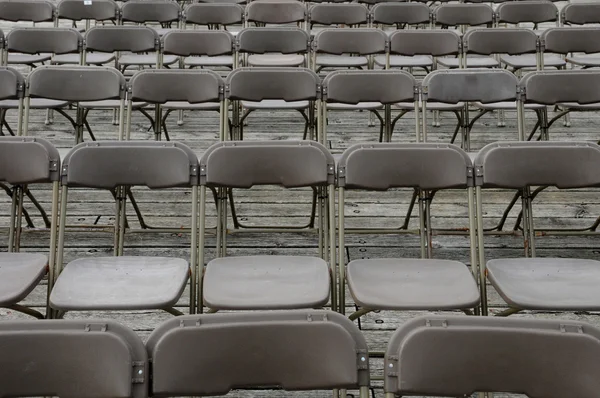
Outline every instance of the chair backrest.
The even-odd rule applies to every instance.
[[[590,24],[596,24],[600,23],[600,3],[569,3],[563,7],[561,11],[561,20],[563,24],[573,24],[577,25]]]
[[[56,148],[49,142],[43,139],[28,137],[3,137],[0,137],[0,181],[15,185],[22,184],[42,183],[47,182],[58,181],[60,166],[60,157]],[[4,81],[3,75],[4,70],[0,70],[0,81]]]
[[[0,100],[10,99],[14,99],[23,98],[25,91],[25,79],[22,74],[15,69],[8,67],[0,67]]]
[[[409,73],[405,71],[395,70],[369,70],[365,71],[357,70],[340,70],[331,72],[323,81],[323,101],[330,103],[337,103],[356,104],[360,102],[379,102],[385,104],[389,104],[401,102],[410,102],[418,100],[418,84],[413,76]]]
[[[515,24],[528,22],[536,24],[544,22],[550,22],[557,21],[559,17],[558,8],[552,2],[544,0],[524,0],[522,1],[511,1],[500,4],[496,10],[496,19],[498,23],[508,23]]]
[[[600,102],[600,72],[595,70],[580,70],[574,71],[570,70],[552,71],[547,71],[531,72],[525,75],[519,83],[522,101],[526,102],[537,103],[549,105],[553,105],[560,102],[576,102],[580,104],[587,104]]]
[[[430,8],[426,4],[420,3],[385,2],[376,4],[371,10],[371,17],[372,23],[377,24],[391,25],[402,24],[414,25],[421,24],[430,24],[431,14]]]
[[[276,52],[277,53],[290,54],[307,53],[310,49],[310,36],[304,29],[292,27],[262,27],[258,28],[247,28],[240,31],[236,37],[238,53],[252,53],[259,54]]]
[[[383,54],[387,51],[388,45],[388,35],[380,29],[370,28],[341,29],[337,28],[328,28],[320,31],[316,34],[313,40],[313,51],[316,53],[341,55],[347,53],[360,55]]]
[[[506,70],[498,69],[472,69],[470,70],[440,70],[432,72],[425,77],[422,83],[422,96],[424,101],[448,103],[456,103],[464,101],[476,101],[484,103],[489,103],[505,101],[517,101],[518,80],[514,74]]]
[[[600,27],[564,27],[560,28],[551,28],[544,31],[541,36],[541,47],[543,51],[551,53],[566,54],[573,52],[594,53],[600,52]]]
[[[184,14],[185,22],[200,25],[211,25],[215,24],[224,26],[243,23],[244,9],[241,5],[233,3],[197,3],[191,4],[185,9]]]
[[[260,101],[270,99],[278,99],[289,101],[315,100],[320,97],[321,87],[320,78],[312,70],[304,68],[279,68],[271,67],[267,68],[251,67],[237,68],[229,74],[226,81],[226,99],[235,100]]]
[[[568,396],[587,398],[595,397],[600,386],[600,365],[597,360],[600,353],[600,330],[590,325],[576,321],[564,320],[517,319],[492,317],[444,316],[426,316],[408,321],[392,335],[386,353],[384,367],[384,392],[400,395],[455,396],[469,396],[475,392],[502,392],[524,394],[532,398],[556,398]]]
[[[369,19],[369,11],[366,5],[354,3],[324,3],[320,4],[316,4],[309,8],[308,13],[308,20],[311,26],[315,25],[335,25],[339,24],[350,25],[360,25],[367,24]]]
[[[11,30],[7,35],[5,41],[5,47],[7,51],[31,54],[44,53],[62,54],[71,53],[79,53],[83,47],[83,36],[76,29],[68,28],[46,28],[28,27],[18,28],[18,27]]]
[[[463,37],[463,52],[469,54],[478,54],[482,55],[503,54],[518,55],[532,53],[536,53],[538,46],[538,36],[531,29],[521,28],[478,28],[467,31]]]
[[[125,99],[126,85],[124,76],[116,69],[108,67],[74,66],[41,66],[34,69],[27,78],[27,88],[26,95],[32,98],[42,98],[76,102],[83,101],[94,101],[114,99]]]
[[[205,152],[200,161],[201,168],[200,183],[204,185],[237,188],[249,188],[256,185],[279,185],[287,188],[315,186],[322,186],[334,183],[334,159],[328,150],[321,144],[311,141],[239,141],[219,143],[213,145]]]
[[[133,331],[112,321],[100,320],[47,320],[42,322],[22,321],[3,321],[0,325],[0,378],[0,397],[27,396],[49,396],[95,398],[142,398],[147,396],[149,380],[149,369],[146,350],[142,341]]]
[[[365,340],[356,326],[344,316],[330,311],[314,310],[258,312],[183,316],[164,323],[152,333],[147,343],[148,353],[153,363],[152,396],[185,396],[224,395],[234,388],[279,387],[285,390],[317,390],[339,388],[355,388],[369,385],[368,349]]]
[[[490,25],[494,24],[494,11],[490,5],[481,3],[463,3],[461,4],[443,4],[437,7],[433,12],[433,19],[435,23],[444,26],[467,26]]]
[[[112,189],[119,186],[145,186],[151,189],[194,186],[198,184],[198,158],[190,148],[183,144],[175,142],[117,141],[103,141],[91,143],[83,143],[76,146],[65,156],[61,170],[61,181],[63,186],[76,187],[84,187],[104,189]]]
[[[144,26],[96,26],[89,29],[85,34],[86,50],[104,52],[127,51],[135,52],[158,51],[160,47],[160,38],[158,34],[154,29]]]
[[[209,70],[154,69],[148,69],[137,72],[131,79],[129,83],[129,100],[162,104],[168,101],[183,101],[194,104],[195,103],[218,102],[223,99],[224,85],[224,81],[216,72]]]
[[[0,20],[15,22],[19,21],[42,22],[49,22],[53,21],[55,14],[55,7],[52,2],[45,0],[0,0]]]
[[[306,7],[304,3],[296,0],[257,0],[249,3],[245,9],[245,18],[246,22],[256,22],[268,24],[284,24],[298,22],[304,22],[306,19]]]
[[[479,152],[474,162],[477,175],[477,184],[483,187],[522,188],[529,186],[555,186],[559,188],[569,188],[592,187],[600,185],[600,176],[596,171],[600,164],[600,147],[594,143],[576,142],[512,142],[510,143],[496,143],[488,145]]]
[[[164,54],[172,54],[180,56],[208,56],[231,55],[234,50],[234,38],[229,32],[222,30],[181,30],[167,32],[162,38],[162,46]]]
[[[423,30],[411,29],[409,30],[397,30],[390,35],[389,40],[389,50],[390,54],[410,56],[417,55],[445,56],[446,55],[458,55],[461,50],[461,38],[455,31],[436,29],[438,30]]]
[[[95,0],[90,3],[79,0],[61,0],[57,5],[57,17],[74,21],[87,20],[101,21],[114,20],[118,20],[120,11],[117,3],[113,0]]]
[[[473,170],[470,158],[463,150],[456,146],[449,144],[416,143],[412,144],[388,143],[380,144],[361,144],[353,145],[345,151],[338,162],[337,179],[339,187],[347,189],[364,189],[382,191],[392,188],[409,187],[425,189],[437,189],[466,188],[473,185]]]
[[[177,22],[180,20],[182,12],[178,2],[171,0],[129,0],[121,6],[121,18],[123,22],[131,22],[140,23],[153,22],[162,23]]]

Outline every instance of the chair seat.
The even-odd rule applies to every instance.
[[[522,55],[505,55],[501,56],[501,62],[515,69],[530,68],[536,68],[536,54],[526,54]],[[566,61],[558,55],[554,54],[544,54],[544,67],[562,67],[566,65]]]
[[[390,67],[397,67],[395,68],[404,67],[429,67],[433,66],[433,60],[431,56],[425,55],[408,56],[392,55],[390,58]],[[375,64],[382,67],[386,67],[386,56],[379,55],[374,57]]]
[[[499,66],[499,62],[495,59],[491,57],[467,57],[467,68],[493,68]],[[458,58],[442,57],[437,59],[438,64],[444,66],[448,68],[458,68],[460,67]]]
[[[83,101],[78,104],[83,108],[100,109],[116,109],[120,107],[120,100],[102,100],[100,101]],[[142,108],[148,105],[146,102],[132,102],[132,109],[137,109]]]
[[[475,307],[479,302],[479,293],[477,285],[468,268],[460,262],[445,260],[417,259],[369,259],[351,261],[347,268],[347,274],[348,286],[356,304],[366,309],[397,310],[428,310],[461,309]]]
[[[516,101],[501,101],[503,102],[484,103],[478,102],[474,102],[473,105],[481,109],[494,110],[517,110],[517,105]],[[532,109],[530,110],[539,109],[543,109],[546,105],[538,104],[533,104],[525,104],[525,109]]]
[[[581,104],[574,102],[566,102],[564,103],[558,103],[557,105],[562,108],[574,110],[585,111],[595,111],[600,110],[600,103]]]
[[[242,107],[251,110],[283,110],[287,109],[296,110],[300,110],[308,108],[310,104],[309,101],[295,101],[273,100],[264,100],[262,101],[242,101]]]
[[[94,53],[86,53],[86,64],[91,65],[102,65],[112,61],[116,58],[113,53]],[[56,55],[52,60],[52,64],[61,64],[63,65],[72,64],[76,65],[80,63],[80,55],[76,54],[62,54],[60,55]]]
[[[249,256],[218,258],[208,263],[204,277],[204,301],[206,306],[213,309],[245,310],[319,308],[325,305],[329,301],[330,285],[330,273],[326,262],[317,257],[299,256]]]
[[[427,110],[435,110],[444,111],[461,110],[464,106],[464,102],[460,102],[456,104],[450,104],[435,102],[427,102]],[[414,102],[403,102],[401,103],[397,103],[392,106],[396,108],[404,110],[410,110],[414,109]],[[419,106],[422,107],[422,103],[420,101]]]
[[[317,66],[324,67],[363,67],[368,66],[368,61],[366,57],[360,56],[317,56],[316,62]]]
[[[250,66],[265,67],[293,67],[303,65],[305,62],[305,56],[298,54],[253,54],[248,57],[248,63]]]
[[[0,253],[0,306],[6,306],[16,304],[26,297],[35,287],[47,272],[48,262],[47,257],[41,254],[21,253],[5,253]]]
[[[51,59],[51,54],[28,54],[12,53],[8,53],[8,64],[19,64],[28,65],[45,62]]]
[[[184,65],[189,67],[206,66],[211,67],[224,66],[229,67],[233,66],[233,56],[195,56],[185,58]]]
[[[558,258],[513,258],[490,260],[487,264],[487,272],[488,278],[503,299],[512,307],[521,309],[542,310],[557,310],[561,311],[582,310],[596,311],[600,310],[600,261],[590,260]]]
[[[330,110],[375,110],[383,108],[383,104],[379,102],[360,102],[356,104],[335,103],[327,104],[327,109]]]
[[[73,310],[125,310],[162,309],[174,306],[183,292],[189,276],[189,263],[183,259],[159,257],[123,257],[105,257],[78,259],[71,262],[65,267],[59,276],[50,296],[50,303],[53,308],[66,311]]]
[[[153,53],[151,54],[126,54],[122,55],[119,59],[119,64],[122,66],[142,66],[155,65],[157,61],[157,56]],[[162,60],[163,65],[171,65],[177,62],[178,60],[177,56],[173,55],[165,55]]]
[[[567,57],[566,60],[568,62],[576,65],[590,67],[595,67],[600,66],[600,56],[598,55],[586,55],[584,56],[579,56]]]
[[[68,101],[55,100],[51,99],[35,98],[31,98],[30,103],[30,109],[52,109],[63,108],[69,105]],[[19,100],[0,100],[0,109],[18,109],[19,104]]]
[[[192,104],[187,102],[181,101],[170,101],[161,105],[163,109],[186,110],[220,110],[220,104],[213,102]]]

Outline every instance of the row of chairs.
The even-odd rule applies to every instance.
[[[333,390],[335,397],[344,396],[347,390],[358,390],[361,398],[368,398],[371,384],[368,347],[364,337],[351,321],[333,312],[312,310],[304,311],[234,314],[192,315],[170,320],[158,326],[145,343],[129,328],[109,320],[27,322],[0,322],[0,396],[75,396],[85,398],[196,396],[222,396],[234,389]],[[475,392],[512,392],[534,397],[557,398],[567,396],[594,398],[600,386],[600,370],[597,359],[600,354],[600,330],[588,324],[572,321],[513,320],[454,316],[446,317],[429,316],[411,320],[393,333],[387,346],[383,374],[385,397],[416,395],[439,396],[467,396]]]
[[[217,143],[199,157],[183,144],[139,141],[80,143],[61,162],[57,150],[45,140],[23,137],[1,139],[2,180],[14,185],[8,253],[3,255],[4,297],[1,306],[24,310],[18,304],[49,271],[49,305],[59,313],[48,312],[48,316],[60,316],[66,311],[89,310],[160,309],[179,314],[174,308],[190,280],[190,311],[279,309],[316,308],[331,302],[333,309],[345,313],[346,280],[359,310],[350,317],[356,318],[373,310],[460,310],[487,313],[486,278],[492,283],[514,313],[524,309],[575,310],[599,310],[600,304],[596,284],[600,278],[598,261],[536,258],[531,186],[556,186],[560,188],[596,187],[600,182],[595,168],[600,166],[600,147],[592,143],[518,142],[489,144],[472,157],[456,146],[439,144],[360,144],[348,148],[337,162],[325,147],[313,141],[250,141]],[[319,256],[247,256],[227,257],[227,192],[232,189],[246,189],[259,185],[275,185],[287,188],[313,188],[321,198],[318,228]],[[367,233],[371,231],[348,228],[345,223],[345,193],[350,190],[385,191],[398,188],[415,188],[419,196],[421,259],[395,258],[345,262],[345,233]],[[123,256],[126,226],[126,202],[131,188],[138,186],[159,189],[186,187],[190,192],[190,260],[142,256]],[[62,269],[70,190],[79,188],[92,188],[112,192],[116,200],[113,257],[77,258]],[[524,258],[485,260],[482,191],[490,188],[514,189],[523,193]],[[471,271],[461,262],[432,259],[431,193],[448,189],[464,191],[468,205]],[[41,254],[19,253],[20,208],[27,185],[44,182],[53,184],[53,202],[49,260]],[[206,265],[207,200],[211,190],[217,203],[215,257]],[[339,200],[336,218],[335,196]]]

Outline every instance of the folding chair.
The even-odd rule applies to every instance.
[[[53,22],[55,15],[55,7],[52,2],[45,0],[0,0],[0,20],[4,21],[15,22],[25,21],[34,23]],[[8,59],[4,61],[10,64],[28,65],[32,67],[50,60],[50,54],[10,54]]]
[[[323,81],[322,109],[320,119],[322,124],[321,133],[323,142],[327,142],[327,117],[329,110],[368,110],[374,113],[379,119],[381,124],[379,142],[390,142],[393,131],[391,129],[391,104],[407,101],[414,103],[415,109],[416,131],[419,131],[419,116],[418,111],[419,87],[414,77],[407,72],[397,70],[371,71],[335,71],[329,74]],[[384,109],[384,119],[378,114],[379,109]]]
[[[593,3],[574,3],[565,5],[561,11],[561,21],[564,26],[580,25],[582,27],[587,24],[600,24],[600,5]],[[568,55],[565,60],[572,65],[584,68],[596,67],[600,66],[600,58],[597,54],[593,55]]]
[[[49,320],[44,322],[6,321],[0,322],[0,347],[2,351],[0,358],[0,375],[1,395],[5,397],[16,396],[57,396],[64,397],[75,396],[85,398],[108,398],[121,397],[142,398],[147,397],[150,377],[146,350],[143,343],[134,331],[115,322],[106,320],[53,321]]]
[[[600,353],[600,331],[592,325],[571,320],[503,319],[487,317],[445,316],[426,316],[406,322],[392,336],[388,345],[384,365],[384,389],[386,397],[419,395],[434,396],[471,396],[476,392],[495,392],[523,394],[529,397],[561,398],[567,396],[586,398],[595,397],[600,386],[600,368],[596,359]]]
[[[200,3],[195,3],[190,5],[185,9],[184,16],[184,24],[192,24],[193,26],[202,25],[219,29],[221,28],[225,30],[232,25],[243,24],[244,8],[238,4],[228,3],[210,3],[206,4]],[[232,69],[234,65],[233,54],[228,54],[218,55],[214,55],[210,54],[184,58],[184,65],[191,68],[196,67],[217,67],[224,66]],[[238,32],[230,32],[232,35]],[[231,50],[233,52],[233,45]]]
[[[369,22],[369,10],[365,5],[352,3],[337,4],[335,3],[322,3],[313,5],[309,8],[307,17],[308,27],[312,31],[315,25],[330,27],[335,27],[335,25],[342,25],[352,27],[366,26]],[[312,36],[318,32],[313,32]]]
[[[525,309],[536,310],[571,311],[597,310],[600,306],[600,298],[597,287],[600,277],[600,262],[586,259],[536,258],[535,229],[531,199],[540,191],[531,192],[531,186],[554,186],[560,189],[591,187],[598,187],[600,181],[595,171],[600,165],[600,148],[596,144],[580,142],[521,142],[504,144],[490,144],[481,150],[474,161],[477,172],[476,189],[480,268],[510,308],[498,315],[506,316]],[[486,262],[483,235],[482,204],[483,190],[490,187],[516,189],[521,191],[524,250],[524,258],[511,258],[493,259]],[[543,83],[535,76],[530,76],[528,87]]]
[[[57,254],[57,279],[50,295],[50,306],[57,311],[59,318],[67,311],[114,310],[137,310],[160,309],[176,315],[182,314],[173,307],[178,302],[189,279],[195,282],[197,263],[198,165],[196,156],[186,145],[175,143],[107,141],[89,144],[83,143],[73,148],[63,160],[61,174],[62,193]],[[191,235],[190,262],[180,258],[148,256],[123,256],[126,227],[126,199],[133,186],[144,186],[150,189],[191,188],[191,201],[190,223]],[[62,269],[64,255],[65,237],[69,192],[71,188],[92,188],[111,191],[115,195],[116,207],[114,230],[114,257],[97,257],[79,258],[70,262]],[[190,283],[190,314],[195,312],[195,283]]]
[[[0,306],[30,315],[37,318],[45,318],[39,311],[18,304],[35,288],[48,271],[48,293],[53,286],[57,227],[59,190],[58,183],[58,173],[60,169],[60,160],[58,152],[50,143],[42,139],[7,137],[0,137],[0,185],[12,198],[10,214],[10,224],[8,238],[8,253],[0,253]],[[20,244],[22,232],[22,219],[26,213],[24,206],[24,196],[32,197],[27,186],[34,183],[52,184],[52,193],[49,258],[41,254],[20,252]],[[17,91],[17,84],[21,84],[15,72],[9,69],[0,69],[0,75],[4,95],[10,94],[9,91]],[[13,84],[7,85],[11,79]]]
[[[479,304],[479,293],[476,281],[477,267],[472,268],[473,276],[465,264],[456,261],[432,259],[432,232],[430,203],[434,192],[445,189],[459,189],[467,194],[470,210],[473,204],[473,171],[470,157],[457,146],[434,144],[386,144],[353,145],[346,150],[339,161],[337,168],[339,239],[339,309],[345,313],[345,286],[347,282],[358,311],[349,316],[353,320],[374,310],[436,310],[459,309],[468,311]],[[346,190],[386,191],[394,188],[413,188],[418,189],[421,248],[421,259],[397,258],[363,259],[351,261],[345,266],[345,243],[346,227],[345,218]],[[469,209],[471,250],[471,265],[476,264],[476,240],[474,216]],[[367,229],[354,229],[353,232],[371,232]]]
[[[220,113],[219,134],[220,140],[224,140],[224,126],[228,121],[226,109],[223,102],[225,83],[217,73],[209,70],[143,70],[138,72],[131,78],[128,91],[128,106],[126,122],[126,138],[130,140],[131,120],[133,101],[149,103],[155,105],[155,139],[160,141],[163,130],[166,138],[171,141],[166,127],[166,119],[171,111],[178,110],[216,111]],[[171,32],[166,35],[176,34],[180,32]],[[163,117],[162,110],[166,111]]]
[[[306,5],[303,2],[295,0],[269,0],[267,1],[252,1],[246,6],[244,16],[244,26],[249,27],[250,23],[254,23],[258,26],[271,25],[298,24],[300,28],[305,28],[307,13]]]
[[[198,311],[205,305],[213,311],[234,309],[241,310],[319,308],[327,303],[332,292],[332,306],[336,308],[335,283],[335,250],[329,247],[335,240],[334,177],[334,158],[325,147],[313,141],[269,141],[247,142],[216,143],[206,151],[200,162],[200,268],[199,277],[200,289]],[[227,217],[227,192],[235,188],[247,189],[257,185],[277,185],[286,188],[311,188],[318,194],[319,220],[318,226],[319,256],[287,256],[283,255],[226,257]],[[207,187],[217,192],[217,257],[208,263],[203,274],[205,253],[206,197]],[[277,227],[278,230],[292,232],[299,229]]]
[[[452,69],[454,70],[441,70],[435,71],[426,76],[422,83],[422,130],[423,141],[427,141],[427,110],[430,102],[437,103],[453,104],[464,103],[462,114],[462,146],[466,151],[470,151],[470,133],[468,117],[468,102],[475,102],[486,104],[493,104],[501,102],[516,102],[518,94],[518,80],[514,74],[506,70],[500,69],[484,69],[462,70]],[[452,139],[453,143],[456,137],[456,132]],[[520,139],[524,138],[519,134]]]
[[[115,24],[119,18],[120,10],[117,4],[114,0],[95,0],[90,4],[86,4],[80,0],[61,0],[57,5],[57,15],[55,23],[57,28],[60,20],[68,20],[72,21],[72,28],[78,28],[76,22],[85,21],[85,26],[78,29],[84,32],[91,27],[91,21],[104,23],[109,22]],[[106,53],[89,53],[86,57],[86,63],[90,65],[101,65],[106,64],[114,60],[114,54]],[[81,64],[81,58],[72,54],[62,54],[53,56],[52,63],[57,64]]]
[[[279,388],[287,391],[308,390],[360,389],[360,398],[369,398],[369,360],[366,342],[358,329],[341,315],[328,311],[310,310],[185,316],[164,323],[151,334],[147,343],[148,355],[152,358],[153,372],[151,396],[218,396],[226,394],[235,388]]]
[[[310,52],[311,40],[309,35],[304,29],[291,27],[273,28],[268,28],[246,28],[240,31],[236,37],[237,47],[238,65],[247,66],[270,67],[293,67],[300,66],[307,67],[310,65],[307,61]],[[238,58],[242,56],[242,61]]]
[[[305,118],[304,139],[310,134],[311,139],[314,138],[314,125],[312,117],[316,103],[320,100],[321,92],[321,83],[319,78],[311,69],[301,68],[280,68],[272,67],[266,68],[250,67],[236,69],[227,76],[225,97],[227,101],[240,101],[238,106],[238,102],[232,102],[233,110],[240,105],[245,112],[238,121],[234,113],[233,122],[233,131],[232,138],[243,140],[243,125],[246,118],[251,112],[259,110],[296,110]],[[309,116],[305,115],[308,109]]]
[[[160,24],[161,28],[155,28],[156,32],[161,36],[170,31],[174,23],[176,29],[179,29],[182,17],[182,11],[179,5],[176,1],[168,0],[129,0],[121,6],[121,24],[128,22],[145,25],[149,23],[156,23]]]

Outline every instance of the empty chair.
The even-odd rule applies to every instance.
[[[12,53],[19,53],[32,56],[43,54],[48,54],[52,59],[54,56],[69,55],[74,56],[76,61],[75,64],[81,64],[83,49],[83,36],[75,29],[71,28],[47,27],[16,27],[9,32],[6,36],[5,43],[5,49],[9,59]]]
[[[89,144],[83,143],[74,147],[64,158],[60,175],[62,188],[59,236],[57,255],[57,279],[50,295],[50,304],[61,316],[65,311],[160,309],[177,315],[182,313],[174,308],[190,278],[190,314],[195,310],[195,286],[197,243],[197,203],[198,164],[197,157],[187,146],[177,143],[163,143],[143,141],[106,141]],[[190,262],[179,258],[154,256],[123,256],[126,227],[126,202],[132,187],[144,186],[150,189],[191,188],[189,224],[191,231]],[[114,228],[114,257],[96,256],[75,259],[62,268],[64,256],[65,232],[70,190],[74,188],[92,188],[114,192],[116,204]]]
[[[310,36],[304,29],[289,27],[281,28],[246,28],[239,32],[237,36],[237,50],[238,54],[245,57],[240,63],[246,66],[253,66],[266,67],[273,66],[282,67],[309,66],[306,61],[310,50]]]
[[[298,23],[303,29],[306,21],[306,7],[304,3],[296,0],[269,0],[263,1],[259,0],[250,2],[245,8],[244,21],[246,28],[252,23],[263,25],[278,25]]]
[[[560,19],[563,25],[574,25],[597,24],[600,22],[600,4],[596,3],[589,3],[570,3],[565,5],[561,10],[561,15]]]
[[[335,250],[329,250],[329,243],[319,240],[319,256],[301,256],[271,255],[226,257],[227,213],[227,192],[234,188],[245,189],[260,185],[274,185],[286,188],[311,188],[320,193],[319,237],[325,236],[328,242],[335,242],[335,228],[326,228],[334,225],[334,158],[323,145],[312,141],[238,141],[214,144],[203,155],[200,162],[200,281],[199,310],[205,306],[213,310],[238,310],[319,308],[328,303],[332,287],[331,280],[335,274]],[[202,278],[205,254],[206,196],[207,188],[218,191],[217,224],[217,257],[209,262]],[[333,295],[332,304],[335,310],[336,299]]]
[[[151,395],[156,397],[177,396],[222,396],[237,388],[278,388],[289,391],[298,390],[360,389],[360,398],[366,398],[369,394],[369,360],[366,342],[357,327],[342,315],[328,311],[309,310],[185,316],[163,323],[150,336],[146,346],[153,365]]]
[[[430,203],[432,198],[428,192],[449,189],[457,189],[466,193],[471,209],[473,192],[472,165],[469,156],[457,146],[434,144],[386,144],[353,145],[344,152],[337,165],[339,239],[340,311],[344,309],[344,296],[346,280],[355,304],[361,308],[351,316],[351,320],[374,310],[424,310],[471,309],[479,305],[479,294],[476,281],[477,269],[473,268],[473,276],[465,264],[456,261],[432,259],[431,237],[432,232]],[[352,260],[345,266],[345,194],[350,190],[386,191],[395,188],[414,188],[418,190],[421,246],[421,258],[385,258]],[[469,232],[472,244],[471,253],[471,264],[476,264],[474,217],[469,209]]]
[[[416,129],[419,129],[418,102],[418,85],[414,77],[407,72],[396,70],[359,71],[354,70],[350,71],[335,71],[329,74],[323,81],[322,114],[320,118],[322,123],[321,130],[323,141],[327,141],[326,131],[327,127],[326,123],[328,110],[369,110],[377,115],[381,123],[380,135],[379,140],[389,142],[392,136],[391,125],[391,104],[402,102],[413,102],[416,107]],[[383,119],[377,111],[381,109],[385,110]]]
[[[3,136],[2,128],[5,127],[12,136],[18,136],[23,135],[22,117],[21,117],[24,107],[25,83],[25,78],[16,70],[9,67],[0,67],[0,84],[5,87],[4,91],[0,97],[1,122],[0,129],[0,136]],[[18,117],[18,124],[15,132],[8,124],[6,120],[6,112],[10,109],[17,109]]]
[[[423,137],[425,142],[427,138],[427,111],[429,102],[452,104],[464,103],[463,116],[463,128],[462,145],[465,150],[470,151],[470,130],[464,121],[468,120],[468,102],[474,102],[489,104],[503,102],[515,102],[517,98],[518,80],[514,74],[508,71],[500,69],[487,69],[455,70],[440,70],[433,72],[426,76],[422,83]],[[452,142],[457,137],[455,133]]]
[[[148,388],[150,377],[150,369],[144,344],[134,331],[110,320],[101,320],[55,321],[49,320],[41,322],[13,321],[4,321],[0,323],[0,345],[2,352],[0,359],[0,377],[1,393],[2,397],[19,396],[57,396],[64,397],[75,396],[85,398],[109,398],[120,397],[143,398],[148,396]]]
[[[381,25],[386,33],[392,33],[397,29],[409,27],[418,27],[422,25],[431,26],[431,10],[426,4],[420,3],[386,2],[382,2],[375,5],[371,10],[371,25]],[[396,29],[385,30],[389,26],[392,26]]]
[[[0,137],[0,185],[4,187],[8,184],[12,193],[7,253],[0,253],[0,307],[8,308],[40,318],[45,316],[35,310],[18,304],[26,298],[48,272],[48,290],[52,288],[54,277],[55,255],[58,209],[58,181],[60,166],[60,160],[58,152],[47,140],[18,137]],[[43,254],[33,253],[20,253],[20,247],[22,220],[24,213],[24,196],[30,184],[52,184],[50,243],[49,257]],[[0,69],[0,78],[3,84],[3,95],[7,95],[11,89],[17,91],[17,84],[22,84],[10,69]],[[10,79],[13,83],[12,88],[8,84]],[[6,354],[3,349],[3,359]]]
[[[155,28],[156,32],[161,36],[169,31],[173,24],[175,28],[179,28],[180,20],[181,22],[182,11],[179,5],[176,1],[168,0],[129,0],[121,6],[121,23],[129,22],[139,24],[158,23],[160,27]]]
[[[386,397],[419,395],[434,396],[470,396],[476,392],[500,392],[523,394],[529,397],[559,398],[567,396],[586,398],[595,397],[600,386],[599,378],[600,370],[596,359],[600,353],[600,332],[596,327],[582,322],[561,320],[552,321],[533,319],[502,319],[490,317],[442,316],[426,316],[408,321],[392,335],[385,354],[384,375],[384,389]]]
[[[314,38],[313,43],[313,69],[317,72],[325,68],[369,68],[369,61],[368,56],[375,55],[382,55],[386,53],[388,41],[387,35],[382,30],[371,28],[339,29],[332,28],[327,28],[318,32]]]
[[[490,144],[479,152],[474,162],[476,168],[481,171],[477,181],[477,208],[480,262],[483,272],[510,308],[503,315],[507,315],[525,309],[562,311],[595,310],[600,307],[600,298],[597,287],[600,277],[600,262],[595,260],[560,258],[536,258],[535,231],[531,186],[554,186],[560,189],[598,187],[600,180],[594,170],[600,166],[600,147],[595,144],[580,142],[521,142],[523,143]],[[482,207],[483,192],[487,188],[519,189],[522,198],[523,234],[525,253],[524,258],[498,258],[485,261],[483,233]],[[535,80],[534,76],[530,85],[543,83]]]
[[[34,23],[50,22],[54,22],[55,12],[55,4],[47,0],[2,0],[0,3],[0,20],[12,22],[16,22],[25,21]],[[32,65],[42,63],[50,59],[50,54],[11,54],[7,59],[8,64],[17,64]]]
[[[237,101],[232,104],[234,111],[239,105],[245,111],[240,120],[234,115],[233,120],[234,138],[243,139],[243,122],[252,111],[280,109],[295,110],[301,113],[305,120],[304,137],[308,135],[314,136],[313,112],[321,94],[319,77],[311,70],[304,68],[270,68],[248,67],[236,69],[228,75],[226,82],[226,101]]]
[[[160,140],[163,130],[167,140],[170,140],[166,126],[166,119],[172,110],[184,110],[215,111],[220,113],[219,138],[224,140],[223,123],[227,123],[227,112],[223,106],[224,82],[217,73],[209,70],[170,70],[143,70],[138,72],[131,78],[129,86],[126,138],[130,139],[132,105],[134,101],[155,104],[155,129],[156,141]],[[162,111],[166,111],[163,117]]]
[[[333,3],[322,3],[311,6],[308,10],[308,21],[309,27],[312,31],[315,25],[335,27],[337,25],[342,25],[348,27],[357,27],[368,24],[369,20],[369,10],[365,5],[352,3],[339,4]]]
[[[600,37],[600,28],[596,27],[563,27],[561,28],[551,28],[545,31],[541,36],[541,43],[542,51],[546,54],[557,54],[565,56],[566,61],[574,65],[585,68],[600,67],[600,57],[596,54],[600,52],[600,46],[597,41]]]

